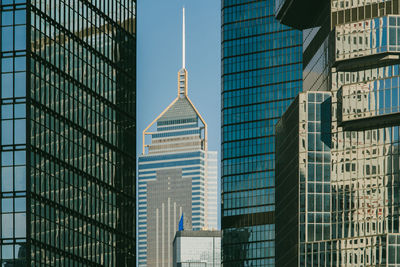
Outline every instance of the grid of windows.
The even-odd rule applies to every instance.
[[[0,239],[2,264],[22,266],[26,264],[53,266],[133,266],[135,262],[135,148],[136,116],[135,59],[136,5],[134,0],[102,0],[98,1],[70,0],[31,0],[2,0],[0,7],[1,53],[0,57],[1,81],[1,196],[1,212],[2,226]]]
[[[284,115],[277,125],[276,178],[277,209],[276,214],[276,260],[278,266],[313,266],[306,255],[313,251],[308,248],[312,246],[320,249],[314,256],[326,258],[331,254],[325,246],[331,237],[331,182],[330,178],[331,146],[331,94],[327,92],[313,92],[309,91],[300,94]]]
[[[145,154],[141,155],[138,160],[138,177],[139,181],[138,196],[138,266],[151,266],[159,263],[172,264],[172,252],[169,248],[168,242],[172,242],[178,227],[180,215],[184,214],[186,230],[216,229],[218,225],[217,194],[217,152],[205,151],[203,146],[204,126],[199,121],[198,115],[194,114],[194,118],[186,118],[190,112],[179,113],[174,110],[177,104],[173,104],[167,112],[157,120],[156,131],[151,133],[151,141]],[[168,173],[168,187],[164,183],[165,176],[164,172],[173,170],[179,173]],[[162,224],[156,222],[154,217],[170,227],[163,228]],[[159,147],[164,149],[155,151],[154,147]],[[168,202],[161,198],[166,196]],[[185,183],[189,186],[181,188]],[[171,115],[169,119],[165,114]],[[155,184],[160,185],[154,189]],[[190,140],[196,142],[184,142]],[[175,111],[172,117],[171,112]]]
[[[27,154],[26,150],[27,138],[27,129],[26,68],[27,55],[26,48],[26,5],[24,1],[2,1],[0,16],[1,46],[0,62],[1,70],[0,121],[1,137],[0,156],[1,160],[0,211],[1,215],[0,244],[0,254],[1,264],[22,265],[26,264],[27,231],[29,231],[26,225],[27,219]]]
[[[225,255],[224,264],[233,264],[229,266],[235,266],[235,262],[246,262],[245,266],[274,266],[275,244],[274,240],[275,238],[275,227],[272,223],[268,225],[248,226],[239,228],[224,228],[224,236],[222,241],[224,250],[228,249],[232,252]],[[263,240],[263,242],[259,242],[259,240]]]
[[[397,61],[384,60],[379,65],[376,60],[384,54],[397,57],[398,45],[398,18],[389,14],[399,14],[399,0],[373,0],[359,1],[335,0],[330,2],[332,25],[321,25],[321,28],[331,29],[331,33],[327,31],[316,34],[312,43],[319,43],[320,49],[315,48],[316,53],[309,53],[316,59],[335,56],[336,62],[322,61],[318,70],[328,69],[329,84],[328,88],[332,93],[332,106],[330,170],[331,223],[325,231],[318,230],[316,220],[324,222],[324,214],[318,218],[317,214],[312,214],[315,225],[312,230],[314,237],[307,233],[308,228],[299,228],[305,232],[302,236],[310,239],[303,244],[295,243],[300,249],[299,266],[377,266],[381,265],[394,266],[399,262],[398,252],[399,214],[399,133],[398,92],[399,66]],[[310,207],[309,199],[315,192],[322,189],[325,195],[325,185],[318,188],[316,183],[311,192],[307,186],[307,196],[300,199],[300,207]],[[300,163],[308,159],[310,155],[298,158]],[[317,204],[315,196],[311,201],[315,210]],[[300,223],[309,219],[308,214],[300,219]],[[316,71],[320,77],[326,76],[322,71]],[[319,171],[326,178],[324,167]],[[319,158],[325,166],[325,156]],[[323,242],[314,242],[322,236]],[[315,15],[323,11],[315,9]],[[299,20],[295,22],[301,25],[303,21]],[[329,35],[336,38],[325,39]],[[310,173],[303,172],[310,178]]]
[[[339,99],[341,107],[342,116],[341,121],[347,121],[370,118],[383,115],[389,115],[400,111],[399,99],[400,93],[399,88],[400,84],[399,83],[400,80],[397,76],[395,77],[367,82],[346,85],[341,88],[339,92]]]
[[[274,152],[275,148],[274,125],[301,89],[302,81],[302,33],[282,25],[274,19],[274,0],[251,1],[247,0],[223,0],[222,5],[222,152],[222,198],[223,263],[228,266],[239,264],[245,266],[274,266],[274,238],[268,239],[261,235],[257,235],[249,241],[239,238],[234,242],[235,236],[246,235],[242,232],[237,234],[234,229],[240,232],[246,228],[249,234],[258,227],[273,227],[273,215],[275,207],[274,170]],[[239,246],[242,254],[236,254]]]

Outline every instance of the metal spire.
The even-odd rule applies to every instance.
[[[182,68],[185,69],[185,9],[183,6],[183,17],[182,34]]]
[[[185,37],[185,9],[183,6],[183,15],[182,34],[182,68],[178,73],[178,96],[181,97],[186,97],[187,95],[187,72],[185,64],[186,62],[185,54],[186,50]]]

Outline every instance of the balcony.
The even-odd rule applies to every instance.
[[[335,66],[340,71],[351,71],[360,68],[373,67],[390,63],[395,63],[399,61],[400,49],[400,16],[387,16],[336,26],[335,31]]]
[[[343,127],[347,130],[358,130],[388,126],[399,125],[400,117],[400,76],[395,76],[389,78],[370,81],[363,83],[357,83],[343,86],[338,92],[338,113],[339,125]],[[395,75],[399,75],[399,67],[393,70]]]

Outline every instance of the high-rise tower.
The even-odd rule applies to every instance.
[[[178,228],[179,221],[183,217],[185,230],[216,229],[218,220],[217,193],[217,153],[207,150],[207,124],[188,97],[188,73],[185,66],[185,23],[183,18],[182,68],[178,71],[178,93],[175,99],[143,132],[143,152],[139,159],[138,212],[138,266],[172,266],[172,243]],[[146,143],[146,136],[151,138],[150,142]]]
[[[354,1],[332,0],[279,0],[278,18],[284,23],[304,31],[304,91],[308,91],[308,99],[300,102],[305,115],[301,120],[299,145],[303,155],[296,159],[299,163],[298,175],[290,176],[283,164],[276,183],[290,180],[299,182],[298,217],[298,234],[294,231],[295,240],[290,247],[283,239],[277,251],[282,266],[400,266],[400,213],[400,179],[399,140],[400,118],[400,64],[400,4],[398,0],[368,0]],[[317,121],[328,113],[318,109],[321,91],[326,91],[331,96],[329,137],[330,149],[322,146],[324,127]],[[282,153],[282,163],[293,159],[294,154]],[[283,194],[276,197],[287,197],[277,201],[286,204],[289,197]],[[328,162],[330,171],[327,176],[325,167]],[[290,231],[276,231],[288,236]],[[288,265],[286,258],[296,259]]]
[[[222,258],[224,266],[274,266],[274,241],[275,233],[274,216],[275,204],[274,125],[302,88],[302,33],[281,24],[274,18],[274,0],[222,0],[222,228],[223,232],[222,247]]]
[[[135,266],[135,211],[136,91],[136,0],[110,1],[2,0],[0,4],[1,14],[0,28],[1,36],[0,116],[1,122],[0,171],[0,211],[1,215],[0,244],[0,261],[2,266]]]

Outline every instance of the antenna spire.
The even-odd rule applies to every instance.
[[[182,69],[179,70],[178,75],[178,96],[181,97],[186,97],[187,95],[187,78],[188,74],[185,65],[185,49],[186,51],[185,42],[185,9],[183,6],[183,15],[182,34]]]
[[[185,69],[185,47],[186,49],[185,44],[185,9],[183,6],[183,16],[182,33],[182,68]]]

